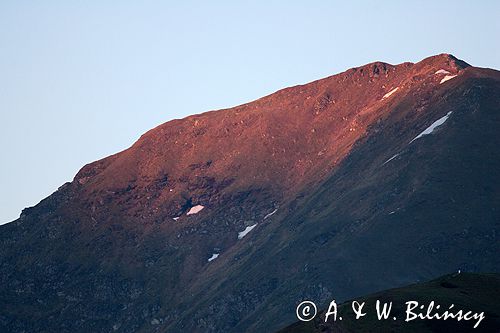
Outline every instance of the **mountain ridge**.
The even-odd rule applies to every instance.
[[[312,90],[327,90],[334,80],[338,83],[351,79],[353,84],[364,75],[363,70],[368,69],[372,70],[367,74],[372,81],[374,76],[376,76],[380,66],[385,67],[386,78],[390,70],[394,71],[398,68],[403,68],[414,65],[409,63],[405,63],[395,66],[377,62],[361,67],[351,69],[339,74],[315,81],[305,85],[299,85],[294,87],[286,88],[252,102],[241,105],[233,108],[220,110],[213,113],[209,113],[190,116],[183,119],[165,123],[147,132],[135,143],[128,149],[118,154],[126,154],[135,148],[152,150],[143,142],[152,141],[151,146],[156,147],[167,144],[172,145],[172,142],[165,142],[165,137],[171,136],[178,140],[171,139],[175,145],[184,140],[185,146],[188,141],[197,139],[198,136],[204,135],[208,127],[215,127],[217,124],[210,124],[204,127],[202,124],[206,117],[213,117],[222,115],[227,112],[232,112],[229,117],[238,117],[240,112],[251,113],[250,117],[240,120],[239,124],[233,124],[231,120],[224,119],[228,124],[223,128],[218,128],[219,132],[229,132],[233,126],[242,128],[246,131],[245,121],[250,122],[255,128],[255,125],[264,126],[272,122],[264,116],[259,115],[259,113],[270,114],[266,110],[266,105],[274,102],[280,104],[282,99],[286,99],[293,95],[302,95],[304,92],[299,91],[304,87],[309,87],[313,86]],[[458,60],[451,56],[447,55],[441,55],[428,58],[421,62],[421,67],[427,67],[429,62],[432,68],[439,68],[443,67],[452,70],[459,70],[457,64]],[[313,111],[316,115],[324,107],[331,103],[335,103],[329,92],[323,92],[322,96],[315,96],[317,100],[313,107]],[[78,182],[82,183],[87,181],[85,174],[86,170],[95,166],[100,169],[100,163],[106,163],[107,160],[117,158],[116,154],[86,166],[79,171],[75,177]],[[254,129],[248,133],[247,139],[254,139],[258,135],[265,136],[270,134],[273,140],[278,133],[270,133],[269,129],[264,128],[264,131],[257,131]],[[218,161],[227,157],[218,155],[214,158],[208,157],[203,161],[196,157],[183,165],[184,169],[196,163],[190,162],[207,163],[213,159]],[[179,155],[187,154],[192,152],[184,153],[183,148],[177,149],[172,147],[171,151],[159,152],[160,155],[167,153]],[[225,137],[224,133],[216,133],[214,139],[218,147],[222,146],[222,142]],[[350,98],[341,95],[345,92],[340,91],[341,96],[338,98],[345,100],[358,100],[363,102],[366,100],[366,96]],[[193,149],[195,154],[201,154],[201,151],[213,149],[216,145],[210,142],[209,146],[202,149]],[[175,132],[178,128],[182,128],[180,132],[192,132],[192,137],[180,134],[175,137]],[[312,117],[303,117],[303,115],[294,114],[300,121],[311,120]],[[242,154],[233,147],[229,146],[230,153],[237,154]],[[173,158],[171,163],[164,166],[163,169],[173,169]],[[291,103],[287,106],[294,108],[300,107],[300,103]],[[287,114],[281,116],[280,120],[290,122]],[[383,99],[381,95],[369,102],[373,103],[378,102],[378,99]],[[280,143],[280,149],[285,150],[291,147],[283,147],[285,143]],[[240,167],[237,165],[227,165],[226,168],[235,168]],[[132,176],[123,182],[128,185]],[[364,108],[370,105],[358,105],[359,108]],[[271,177],[266,177],[265,182],[269,183]],[[271,155],[277,154],[277,151],[272,151]],[[133,167],[129,165],[128,169],[132,171]],[[341,116],[344,117],[352,116],[346,114]],[[264,139],[264,144],[270,144]],[[162,171],[155,170],[154,172],[158,173]],[[312,96],[306,96],[307,100]],[[311,108],[308,104],[305,108]],[[310,130],[316,131],[315,127]],[[284,129],[289,131],[290,127]],[[258,124],[259,121],[265,124]],[[190,124],[194,128],[189,128]],[[228,169],[223,171],[228,173]],[[325,84],[326,88],[321,86]],[[227,146],[222,149],[228,149]],[[233,159],[238,156],[232,156]],[[251,153],[248,151],[243,153]]]

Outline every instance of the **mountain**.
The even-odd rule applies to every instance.
[[[435,280],[381,292],[357,299],[359,303],[366,302],[362,310],[367,314],[356,321],[350,301],[338,306],[338,318],[335,322],[331,314],[325,324],[325,311],[320,312],[313,321],[305,322],[298,322],[278,332],[281,333],[340,333],[357,332],[362,333],[391,332],[416,332],[420,333],[443,332],[497,332],[500,325],[500,305],[497,301],[500,297],[500,274],[479,274],[464,273],[443,276]],[[423,314],[427,313],[428,305],[434,301],[434,306],[429,313],[434,316],[437,314],[441,315],[446,311],[455,314],[461,309],[465,314],[469,311],[476,313],[484,312],[484,319],[459,320],[450,318],[445,319],[422,320],[414,319],[411,313],[409,317],[410,321],[406,321],[407,317],[406,313],[408,301],[417,302],[425,306]],[[388,320],[378,320],[376,309],[377,300],[384,304],[392,304],[390,313],[400,320],[388,316]],[[450,310],[449,308],[451,304],[455,306]],[[342,322],[338,319],[342,315]],[[435,308],[440,304],[440,309]],[[417,314],[416,310],[410,311]]]
[[[287,88],[247,104],[171,121],[150,130],[128,149],[83,167],[74,178],[36,206],[23,210],[19,219],[0,227],[0,330],[7,332],[251,332],[274,331],[295,321],[295,306],[303,299],[314,299],[323,307],[334,297],[337,301],[430,279],[459,269],[468,272],[499,272],[499,157],[500,71],[473,67],[451,55],[441,54],[418,62],[395,65],[376,62],[300,86]]]

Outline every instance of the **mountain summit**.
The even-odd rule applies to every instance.
[[[244,105],[170,121],[150,130],[126,150],[82,167],[74,179],[34,207],[25,209],[18,220],[0,227],[0,304],[4,311],[0,316],[0,327],[7,332],[153,332],[232,332],[273,330],[295,321],[295,307],[301,299],[314,299],[325,304],[334,298],[339,301],[375,291],[430,279],[459,269],[472,272],[499,271],[499,235],[500,141],[500,71],[473,67],[446,53],[417,62],[394,65],[376,62],[303,85],[287,88]]]

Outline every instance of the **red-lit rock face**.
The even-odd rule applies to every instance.
[[[174,216],[183,212],[187,202],[215,205],[226,194],[251,188],[264,188],[272,192],[279,199],[289,191],[293,193],[305,185],[318,184],[348,154],[355,142],[365,135],[368,128],[386,117],[397,102],[409,95],[414,95],[425,100],[426,95],[439,88],[439,82],[445,75],[435,71],[457,74],[467,65],[448,55],[438,55],[416,64],[406,63],[395,66],[379,62],[352,69],[342,73],[304,85],[287,88],[253,102],[229,109],[206,113],[168,122],[148,131],[129,149],[84,167],[75,178],[90,201],[107,199],[120,205],[126,197],[134,200],[129,213],[150,216]],[[415,113],[425,112],[423,104],[415,106]]]

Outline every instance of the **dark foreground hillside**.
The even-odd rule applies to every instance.
[[[500,328],[500,274],[477,274],[463,273],[443,276],[432,281],[389,290],[356,299],[359,302],[366,302],[366,309],[374,309],[377,301],[394,303],[389,320],[378,320],[375,310],[367,311],[367,315],[361,319],[356,320],[351,309],[351,302],[347,302],[339,306],[338,311],[344,320],[335,322],[331,319],[325,323],[324,318],[325,311],[321,311],[314,320],[307,322],[298,322],[278,332],[283,333],[323,333],[335,332],[339,333],[356,332],[362,333],[367,332],[417,332],[421,333],[440,332],[498,332]],[[468,310],[474,312],[484,312],[484,319],[474,328],[477,320],[457,321],[450,318],[446,320],[413,320],[405,322],[406,301],[416,301],[420,304],[426,304],[426,314],[428,304],[433,301],[446,310],[453,303],[455,309],[463,309],[465,314]],[[434,306],[433,314],[439,312]],[[400,319],[393,321],[393,316]]]

